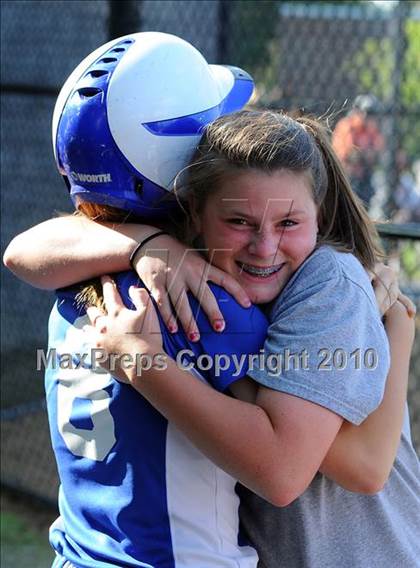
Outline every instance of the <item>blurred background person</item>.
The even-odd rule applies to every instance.
[[[402,149],[397,151],[396,162],[398,173],[398,184],[394,196],[395,203],[398,208],[393,220],[400,223],[420,223],[420,190],[419,175],[415,176],[412,165],[409,160],[406,152]],[[420,163],[418,160],[415,165],[418,171]]]
[[[368,209],[375,190],[373,180],[373,175],[380,162],[380,155],[384,148],[384,138],[379,128],[375,115],[378,111],[379,102],[372,94],[356,96],[353,107],[347,115],[339,120],[333,132],[333,146],[342,162],[349,177],[354,190]]]

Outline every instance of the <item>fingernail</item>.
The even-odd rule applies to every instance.
[[[195,342],[199,340],[200,336],[198,332],[192,332],[188,334],[188,337],[190,341]]]
[[[248,299],[243,301],[243,306],[248,308],[249,307],[251,306],[251,301]]]
[[[169,324],[168,328],[171,334],[172,333],[176,333],[177,331],[177,326],[172,324]]]
[[[213,321],[213,326],[216,331],[223,331],[225,328],[225,321],[221,319],[217,319]]]

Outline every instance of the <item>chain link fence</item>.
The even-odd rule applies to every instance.
[[[368,205],[374,218],[411,223],[403,240],[390,237],[388,247],[402,272],[402,282],[420,307],[420,241],[412,238],[419,229],[416,207],[420,210],[420,130],[416,128],[420,115],[420,2],[306,2],[197,0],[91,1],[37,1],[3,0],[1,4],[2,170],[2,251],[16,234],[58,212],[70,212],[72,207],[54,164],[50,139],[50,122],[56,95],[67,76],[83,57],[108,39],[136,31],[155,30],[179,35],[197,47],[210,62],[228,63],[244,67],[257,79],[254,105],[315,113],[325,117],[333,129],[341,119],[354,115],[353,105],[359,95],[370,96],[373,106],[365,116],[376,128],[381,142],[368,165],[365,181],[371,192]],[[53,295],[30,288],[2,268],[2,403],[2,483],[52,502],[56,501],[58,481],[50,446],[43,394],[43,378],[36,368],[36,349],[46,347],[48,314],[54,300]],[[420,338],[414,351],[409,400],[411,407],[415,443],[420,449],[420,400],[419,396]],[[358,155],[352,154],[348,161],[349,168],[357,165]]]

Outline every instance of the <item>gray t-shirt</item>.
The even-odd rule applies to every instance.
[[[379,405],[382,396],[389,364],[388,344],[368,277],[359,262],[351,255],[323,246],[314,252],[294,275],[272,307],[270,317],[271,322],[265,346],[266,354],[283,354],[283,363],[265,370],[250,370],[249,375],[265,386],[309,400],[330,409],[349,421],[358,424]],[[261,568],[383,568],[398,566],[409,568],[420,565],[420,467],[411,440],[407,413],[397,458],[389,480],[382,492],[371,496],[349,492],[319,473],[305,492],[288,507],[276,508],[240,485],[237,489],[241,499],[240,515],[244,531],[259,553]]]

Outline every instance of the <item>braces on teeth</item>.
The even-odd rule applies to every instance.
[[[281,266],[270,268],[259,268],[253,267],[249,265],[242,264],[242,269],[247,272],[258,275],[267,276],[272,274],[278,271],[281,267]]]

